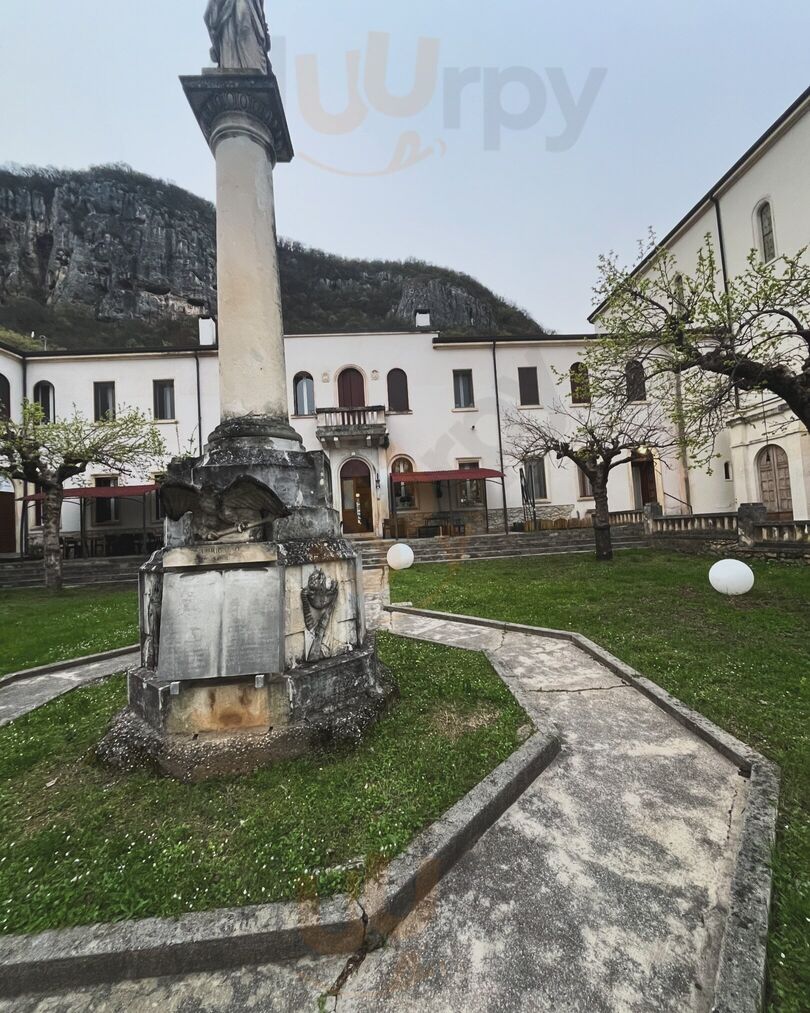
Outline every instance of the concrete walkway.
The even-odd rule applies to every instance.
[[[4,686],[0,680],[0,727],[57,697],[79,686],[96,681],[113,673],[125,671],[137,662],[138,652],[134,651],[128,654],[73,668],[69,668],[18,680]]]
[[[338,995],[319,1000],[339,976],[345,960],[331,957],[244,970],[117,984],[56,996],[14,1000],[0,1010],[58,1013],[130,1011],[328,1011],[464,1013],[535,1011],[562,1013],[682,1013],[709,1010],[747,782],[730,762],[569,642],[398,614],[392,622],[397,633],[488,652],[509,671],[510,688],[533,716],[552,719],[561,730],[564,745],[557,759],[391,936],[386,947],[370,955],[342,985]]]

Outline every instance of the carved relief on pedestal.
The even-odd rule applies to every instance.
[[[158,667],[163,585],[162,574],[158,572],[145,574],[142,598],[143,619],[142,638],[142,663],[145,668],[154,671]]]
[[[311,574],[306,587],[302,589],[301,594],[305,623],[307,628],[313,639],[307,655],[307,661],[319,661],[325,656],[324,639],[336,602],[338,590],[338,582],[328,577],[320,568]]]
[[[191,534],[194,544],[219,541],[268,541],[265,528],[277,518],[287,516],[290,512],[272,489],[248,475],[239,478],[223,490],[205,486],[200,487],[170,479],[164,482],[161,488],[161,498],[166,515],[173,521],[178,521],[187,514],[191,514]]]

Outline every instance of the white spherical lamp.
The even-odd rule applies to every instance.
[[[391,546],[387,554],[387,561],[392,570],[404,570],[410,568],[414,562],[414,553],[411,547],[404,543],[398,543]]]
[[[724,559],[714,564],[711,568],[709,574],[709,580],[712,587],[720,593],[731,596],[739,596],[747,593],[753,588],[755,580],[753,571],[746,563],[736,559]]]

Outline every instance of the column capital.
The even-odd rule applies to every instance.
[[[274,164],[291,162],[294,152],[277,80],[274,74],[266,75],[255,71],[209,70],[198,76],[185,76],[180,79],[187,97],[208,144],[214,153],[219,142],[227,136],[247,135],[267,148]]]

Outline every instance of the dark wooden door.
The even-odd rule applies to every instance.
[[[341,471],[342,516],[344,534],[358,534],[372,532],[374,528],[370,470],[364,462],[357,460],[346,462]]]
[[[632,466],[634,474],[634,485],[636,496],[636,508],[641,509],[645,504],[657,502],[658,496],[657,491],[655,467],[654,462],[648,459],[634,461]]]
[[[338,379],[338,385],[339,407],[356,408],[365,407],[365,394],[363,377],[359,371],[353,368],[343,370]]]
[[[16,522],[15,507],[15,498],[13,492],[1,492],[0,497],[0,553],[14,553],[16,549],[16,539],[15,526]]]
[[[792,493],[790,479],[788,458],[786,453],[780,446],[769,446],[759,453],[758,468],[762,501],[765,505],[771,519],[779,521],[793,520]]]

